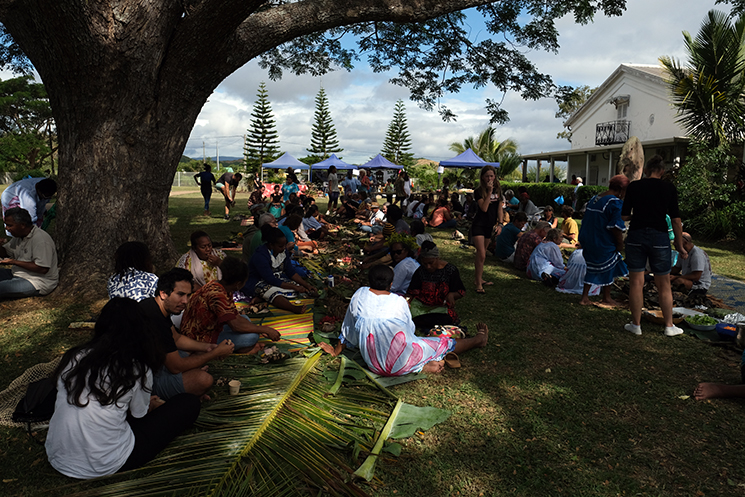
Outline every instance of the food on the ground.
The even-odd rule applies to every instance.
[[[699,326],[710,326],[715,325],[718,323],[717,319],[704,315],[698,315],[694,316],[690,316],[685,319],[689,324],[693,324]]]

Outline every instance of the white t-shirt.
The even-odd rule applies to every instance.
[[[124,465],[135,445],[135,436],[126,420],[128,411],[135,419],[147,415],[153,381],[152,373],[149,369],[146,373],[146,391],[139,382],[115,404],[103,406],[93,398],[88,399],[88,406],[81,408],[67,402],[67,392],[61,379],[57,383],[58,392],[55,405],[55,411],[50,421],[49,430],[45,445],[49,462],[57,471],[72,478],[87,479],[114,474]],[[88,394],[87,388],[80,399],[85,399]],[[63,373],[69,370],[70,365]]]
[[[24,269],[19,266],[13,265],[11,269],[14,277],[22,278],[30,282],[41,295],[46,295],[56,288],[58,281],[58,271],[56,247],[50,235],[38,227],[33,226],[31,232],[24,238],[13,237],[4,247],[9,256],[14,259],[26,262],[33,262],[39,266],[50,269],[46,274],[37,273]]]

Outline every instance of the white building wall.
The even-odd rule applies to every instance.
[[[660,79],[653,76],[640,76],[626,72],[620,72],[615,79],[605,88],[598,90],[601,94],[593,95],[593,102],[584,109],[572,127],[572,148],[587,148],[595,146],[596,124],[617,120],[617,108],[608,100],[621,95],[630,95],[626,120],[631,121],[630,136],[636,136],[641,142],[678,136],[685,136],[685,132],[675,121],[675,112],[669,101],[666,87]]]

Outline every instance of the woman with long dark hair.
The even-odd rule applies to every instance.
[[[73,478],[90,479],[140,467],[152,459],[175,437],[194,423],[200,411],[200,400],[193,394],[182,394],[171,397],[166,403],[152,394],[153,372],[161,369],[165,356],[149,327],[144,313],[134,300],[126,298],[113,298],[105,305],[95,326],[94,336],[89,342],[69,350],[63,357],[56,371],[58,393],[46,443],[46,451],[51,465],[60,472]]]
[[[483,287],[494,283],[483,280],[483,268],[486,255],[486,248],[493,234],[499,235],[504,221],[501,186],[496,175],[496,169],[492,166],[488,165],[481,168],[479,186],[474,192],[474,197],[476,210],[471,229],[471,242],[476,247],[475,262],[475,279],[476,293],[481,294],[485,293]]]

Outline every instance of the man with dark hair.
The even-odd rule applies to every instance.
[[[154,373],[153,384],[153,394],[165,400],[181,393],[190,393],[204,397],[214,381],[213,377],[203,369],[204,365],[214,359],[222,359],[233,352],[234,346],[228,339],[218,345],[198,342],[177,332],[171,321],[170,317],[183,311],[192,292],[193,275],[185,269],[175,268],[162,275],[158,281],[155,297],[143,300],[139,304],[150,320],[153,329],[166,355],[164,368]]]
[[[49,178],[27,178],[13,183],[5,189],[0,197],[0,202],[2,206],[3,218],[7,210],[14,207],[19,207],[26,210],[31,216],[32,223],[41,228],[48,200],[53,197],[57,190],[57,185],[55,181]]]
[[[242,261],[233,257],[226,257],[220,265],[222,277],[219,281],[211,281],[196,291],[186,307],[181,325],[181,331],[184,335],[201,343],[215,344],[227,341],[235,345],[235,351],[239,353],[257,353],[261,348],[257,343],[261,334],[273,340],[279,340],[281,334],[272,327],[255,325],[247,318],[239,313],[232,298],[234,292],[243,287],[248,277],[248,266]]]
[[[9,298],[17,298],[40,295],[46,295],[56,288],[58,281],[57,254],[55,245],[49,234],[33,224],[32,219],[28,211],[18,206],[5,211],[4,221],[6,230],[14,237],[9,241],[0,246],[0,264],[12,264],[12,269],[0,269],[0,299]]]
[[[705,251],[694,245],[691,235],[684,231],[682,234],[683,245],[688,254],[688,259],[679,258],[673,267],[670,274],[670,282],[673,287],[678,288],[682,291],[690,292],[689,296],[706,295],[711,284],[711,278],[712,274],[711,265],[708,255]]]

